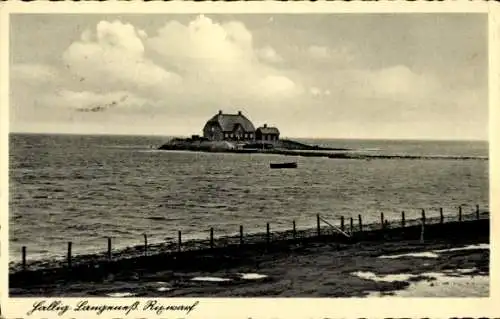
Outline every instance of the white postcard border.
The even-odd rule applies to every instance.
[[[363,317],[376,318],[399,317],[491,317],[500,315],[499,292],[500,275],[497,244],[500,233],[500,226],[495,215],[500,207],[496,194],[500,194],[500,168],[493,163],[500,163],[498,149],[500,136],[498,132],[500,111],[500,68],[499,64],[500,50],[500,9],[492,3],[482,1],[406,2],[378,2],[374,3],[356,2],[284,2],[214,3],[176,2],[162,3],[114,2],[92,3],[77,2],[49,3],[39,1],[28,3],[13,2],[0,4],[1,59],[0,100],[1,159],[0,163],[1,231],[1,266],[0,291],[2,314],[5,318],[86,318],[92,317],[113,318],[280,318],[356,318]],[[124,299],[102,298],[49,298],[45,300],[59,300],[73,305],[82,300],[89,300],[93,303],[124,304],[137,300],[143,303],[147,300],[155,299],[167,304],[191,304],[197,300],[201,301],[189,315],[174,312],[157,315],[151,312],[135,312],[126,316],[118,312],[98,314],[70,312],[60,317],[56,313],[28,316],[26,312],[32,308],[33,303],[44,298],[8,298],[8,153],[8,80],[8,61],[9,15],[22,12],[45,13],[154,13],[272,13],[283,12],[296,14],[305,13],[372,13],[391,12],[402,14],[409,12],[473,12],[489,14],[489,78],[490,188],[491,232],[491,264],[490,275],[491,289],[489,298],[293,298],[171,298],[167,299],[153,298],[130,298]]]

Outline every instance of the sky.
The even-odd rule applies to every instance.
[[[155,14],[120,15],[74,14],[12,14],[10,24],[10,132],[21,132],[96,134],[130,134],[176,136],[200,134],[206,121],[221,109],[227,114],[241,111],[257,126],[265,124],[277,126],[285,137],[487,140],[488,136],[488,62],[487,16],[482,14],[433,14]]]

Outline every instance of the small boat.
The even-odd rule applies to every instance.
[[[275,168],[297,168],[297,163],[295,162],[290,162],[286,163],[270,163],[270,168],[274,169]]]

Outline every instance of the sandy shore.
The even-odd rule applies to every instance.
[[[487,235],[465,240],[434,240],[423,243],[419,241],[363,242],[352,244],[316,243],[305,246],[291,246],[289,250],[263,253],[259,255],[243,253],[237,256],[217,256],[218,260],[211,268],[206,266],[213,256],[205,255],[189,266],[179,269],[172,265],[165,265],[154,271],[146,270],[123,271],[92,282],[76,281],[60,281],[39,286],[11,287],[10,292],[13,296],[104,296],[114,297],[141,296],[170,297],[178,296],[223,297],[338,297],[407,296],[417,297],[436,296],[460,297],[489,295],[489,248]]]

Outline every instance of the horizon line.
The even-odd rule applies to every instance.
[[[419,137],[335,137],[313,136],[281,136],[280,139],[316,139],[339,140],[382,140],[427,141],[460,141],[489,142],[489,139],[473,138],[441,138]],[[152,137],[181,138],[179,137],[187,138],[197,134],[193,134],[189,135],[185,134],[174,134],[148,133],[93,133],[71,132],[42,132],[20,131],[9,131],[8,134],[45,135],[71,135],[94,136],[125,136]]]

